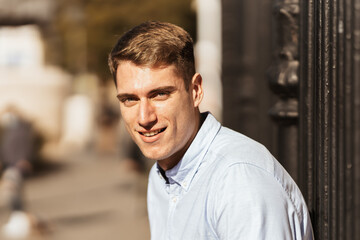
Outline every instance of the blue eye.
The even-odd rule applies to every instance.
[[[129,97],[123,97],[125,98],[120,98],[119,100],[124,106],[129,107],[134,106],[138,100],[137,98]]]

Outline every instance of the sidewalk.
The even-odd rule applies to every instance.
[[[25,186],[25,195],[28,210],[45,221],[51,231],[43,236],[34,236],[27,239],[72,240],[110,240],[114,239],[141,240],[150,238],[146,208],[146,192],[147,176],[130,170],[126,161],[118,159],[114,156],[97,156],[96,154],[84,153],[67,157],[55,163],[53,168],[47,172],[46,171],[27,180]],[[8,216],[3,209],[0,209],[0,225],[4,224]],[[6,239],[0,235],[0,239]]]

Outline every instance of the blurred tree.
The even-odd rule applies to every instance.
[[[89,72],[97,74],[103,80],[109,79],[110,75],[107,65],[107,56],[119,36],[126,31],[135,25],[148,20],[152,20],[167,21],[181,26],[187,30],[195,39],[196,31],[196,19],[195,12],[191,8],[191,0],[151,0],[153,1],[142,0],[59,0],[55,22],[55,31],[59,36],[57,43],[57,48],[61,53],[57,60],[64,68],[73,73]]]

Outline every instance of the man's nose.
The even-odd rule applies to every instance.
[[[145,99],[147,100],[142,100],[140,101],[139,112],[139,125],[145,128],[151,128],[156,122],[157,118],[155,108],[149,99]]]

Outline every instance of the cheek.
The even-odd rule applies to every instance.
[[[121,117],[124,122],[126,126],[128,126],[134,123],[135,121],[134,116],[136,116],[135,111],[133,109],[122,107],[120,105],[120,109]]]
[[[193,112],[191,106],[187,105],[189,103],[183,102],[183,104],[181,104],[171,112],[171,119],[174,125],[175,130],[177,135],[181,138],[187,139],[186,138],[188,137],[189,133],[193,131],[193,125],[194,121],[193,116]]]
[[[159,102],[155,102],[153,106],[154,113],[155,113],[157,118],[159,122],[165,121],[169,121],[173,122],[177,115],[179,110],[175,103],[175,101],[169,100],[167,101]]]
[[[193,109],[193,105],[191,99],[188,94],[183,94],[183,95],[175,97],[166,101],[156,103],[156,112],[164,116],[174,117],[178,117],[179,115],[188,114],[186,113],[192,109]]]

